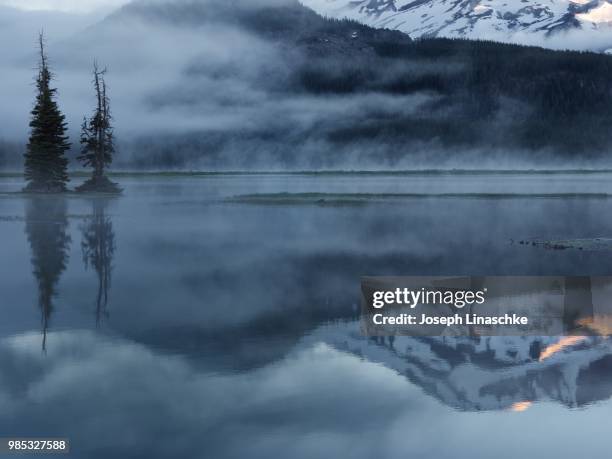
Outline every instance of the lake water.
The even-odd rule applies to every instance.
[[[365,339],[358,331],[360,275],[611,275],[609,250],[553,250],[517,243],[522,240],[612,237],[612,173],[521,174],[361,174],[292,175],[118,176],[125,195],[115,199],[74,196],[33,198],[15,194],[23,185],[19,178],[0,178],[0,436],[69,438],[74,458],[517,458],[608,457],[608,421],[612,413],[612,347],[604,337],[568,344],[545,360],[533,359],[524,352],[536,338],[487,338],[486,343],[465,338],[427,338]]]

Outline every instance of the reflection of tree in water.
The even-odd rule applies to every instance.
[[[57,294],[57,284],[63,272],[66,268],[69,257],[69,247],[71,239],[68,233],[68,227],[67,208],[65,199],[53,197],[41,197],[28,200],[26,207],[26,215],[25,232],[31,248],[32,256],[33,273],[38,285],[39,307],[41,311],[43,340],[42,344],[43,350],[46,350],[46,335],[53,309],[53,299]]]
[[[107,305],[108,301],[108,295],[111,284],[112,263],[115,247],[114,234],[111,219],[106,216],[106,208],[109,201],[97,199],[92,202],[92,214],[82,228],[82,247],[83,259],[86,269],[90,267],[94,269],[98,278],[98,288],[96,298],[96,321],[99,326],[103,316],[108,317]]]

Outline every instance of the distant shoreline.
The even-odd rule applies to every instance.
[[[612,168],[598,169],[469,169],[425,169],[403,170],[281,170],[255,170],[251,171],[245,170],[193,171],[139,171],[131,170],[108,172],[109,176],[119,177],[142,176],[165,176],[170,177],[175,176],[179,177],[190,176],[198,177],[223,176],[346,176],[411,176],[434,175],[442,176],[447,175],[451,176],[458,175],[559,175],[612,174]],[[24,176],[22,172],[7,171],[0,173],[0,178],[20,178]],[[89,172],[71,171],[69,175],[76,178],[91,176]]]

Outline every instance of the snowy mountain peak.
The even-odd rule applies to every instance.
[[[303,4],[323,15],[338,18],[349,18],[376,27],[402,30],[415,38],[437,36],[492,40],[530,44],[538,44],[553,48],[567,48],[605,50],[612,42],[612,3],[607,0],[518,0],[510,2],[506,0],[301,0]]]

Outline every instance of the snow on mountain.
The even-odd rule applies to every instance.
[[[376,27],[402,30],[414,38],[443,36],[476,39],[485,39],[526,44],[536,44],[552,48],[588,49],[602,51],[612,46],[612,0],[518,0],[510,2],[506,0],[299,0],[306,6],[325,16],[337,18],[349,18]]]

